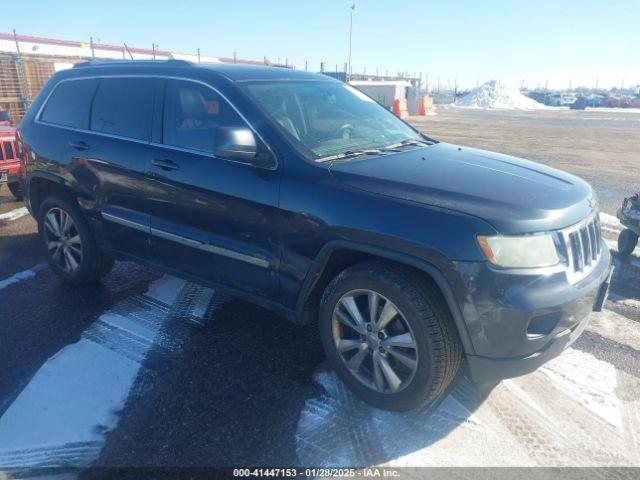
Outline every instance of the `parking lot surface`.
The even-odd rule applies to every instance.
[[[640,466],[640,262],[638,249],[629,261],[614,259],[616,266],[610,297],[602,313],[593,314],[587,330],[571,348],[535,373],[495,385],[474,386],[462,374],[439,405],[417,412],[394,413],[377,410],[357,400],[328,369],[314,331],[295,326],[256,306],[225,297],[207,289],[128,262],[120,262],[101,284],[79,288],[63,285],[47,267],[39,247],[34,220],[1,189],[0,198],[0,470],[27,474],[49,466],[370,466]],[[613,215],[623,197],[638,188],[640,177],[631,167],[640,128],[640,115],[619,120],[591,119],[588,111],[564,121],[561,113],[522,114],[444,110],[415,124],[437,138],[528,157],[577,173],[593,183],[601,199],[602,221],[608,244],[614,249],[620,226]],[[565,135],[574,135],[580,148],[570,149]]]

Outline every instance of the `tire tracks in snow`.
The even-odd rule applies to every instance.
[[[134,385],[137,377],[147,368],[144,364],[147,354],[176,355],[195,328],[214,312],[209,308],[213,295],[212,290],[165,275],[151,284],[147,294],[133,296],[125,302],[102,314],[83,334],[79,341],[62,349],[41,367],[0,418],[0,468],[23,472],[34,468],[55,467],[84,467],[97,458],[105,442],[105,437],[118,423],[118,413],[130,395],[135,394]]]

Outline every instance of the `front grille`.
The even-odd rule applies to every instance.
[[[2,140],[0,143],[0,161],[16,160],[16,155],[15,144],[13,140]]]
[[[577,283],[588,275],[596,264],[600,256],[602,247],[602,236],[598,212],[590,217],[575,225],[559,231],[559,237],[562,252],[565,256],[567,261],[567,277],[570,283]]]

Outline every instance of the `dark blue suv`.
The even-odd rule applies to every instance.
[[[328,360],[346,384],[367,401],[382,408],[402,410],[418,407],[441,395],[464,363],[472,379],[482,382],[526,373],[558,354],[584,330],[590,311],[602,308],[610,275],[610,255],[601,237],[597,201],[591,186],[577,177],[521,159],[438,142],[423,135],[350,86],[327,77],[290,69],[169,62],[90,62],[53,75],[18,127],[18,141],[24,191],[53,271],[70,284],[96,281],[109,272],[115,259],[130,259],[259,304],[298,324],[317,323]]]

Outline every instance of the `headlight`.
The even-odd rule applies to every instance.
[[[539,235],[515,236],[478,236],[478,243],[490,263],[504,268],[535,268],[552,266],[557,264],[561,261],[552,234],[537,234]]]

